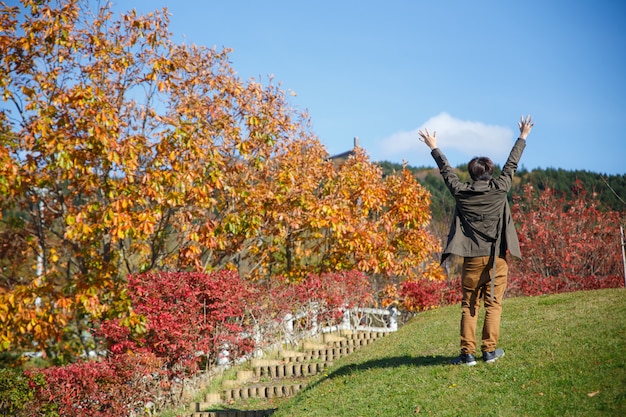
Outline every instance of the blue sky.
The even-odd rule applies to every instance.
[[[384,1],[342,0],[263,0],[116,0],[116,10],[136,8],[141,13],[166,6],[171,14],[170,30],[176,41],[213,47],[232,47],[231,64],[241,78],[267,82],[270,75],[288,92],[292,106],[309,112],[313,130],[331,155],[351,149],[355,136],[373,161],[386,160],[417,166],[434,166],[428,148],[418,140],[417,131],[425,127],[438,132],[438,143],[453,165],[465,163],[473,156],[486,155],[502,166],[519,131],[516,123],[522,114],[531,114],[536,121],[521,163],[527,169],[548,167],[626,175],[626,20],[626,2],[614,0],[529,0],[520,2],[487,0],[390,0]]]

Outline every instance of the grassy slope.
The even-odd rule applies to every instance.
[[[458,323],[460,316],[459,305],[421,313],[395,333],[336,362],[325,376],[312,383],[310,387],[281,406],[274,417],[359,416],[368,417],[377,416],[396,417],[420,415],[461,416],[626,416],[626,289],[615,289],[505,300],[500,345],[506,352],[506,356],[495,364],[485,364],[481,361],[474,367],[448,365],[449,360],[458,353]]]

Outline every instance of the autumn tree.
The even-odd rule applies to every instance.
[[[102,320],[129,314],[126,275],[153,271],[200,271],[235,269],[250,279],[268,279],[281,273],[296,280],[311,272],[358,269],[365,272],[400,277],[417,273],[437,245],[424,228],[429,220],[428,193],[407,173],[384,178],[362,150],[338,167],[330,162],[324,148],[310,131],[307,115],[294,110],[278,84],[239,79],[228,61],[228,51],[175,43],[170,39],[166,9],[142,16],[133,11],[115,16],[110,6],[75,0],[23,0],[18,8],[0,4],[0,91],[4,104],[0,114],[0,247],[1,255],[0,320],[0,350],[45,349],[49,357],[67,360],[95,349],[92,329]]]
[[[278,274],[292,276],[295,280],[310,272],[319,273],[354,269],[388,277],[413,275],[422,263],[427,263],[438,246],[437,241],[425,230],[430,220],[429,194],[407,170],[385,177],[377,165],[371,163],[363,149],[356,148],[351,156],[340,163],[330,161],[320,143],[301,141],[288,144],[288,151],[281,152],[274,157],[263,174],[267,181],[254,181],[256,192],[240,193],[246,197],[239,203],[248,208],[240,212],[246,213],[248,222],[243,227],[244,219],[238,219],[236,224],[221,223],[232,230],[249,229],[249,224],[255,225],[255,233],[248,243],[246,260],[250,273],[260,278]]]

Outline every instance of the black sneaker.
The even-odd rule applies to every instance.
[[[502,349],[498,348],[491,352],[483,352],[483,360],[487,363],[492,363],[494,362],[505,355],[505,353]]]
[[[462,364],[468,366],[473,366],[477,364],[477,363],[473,354],[471,354],[462,353],[456,358],[454,359],[449,362],[453,365],[460,365]]]

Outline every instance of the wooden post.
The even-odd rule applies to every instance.
[[[621,246],[622,252],[623,264],[624,270],[623,268],[624,274],[624,278],[625,288],[626,286],[626,254],[624,232],[622,225],[620,227]]]

